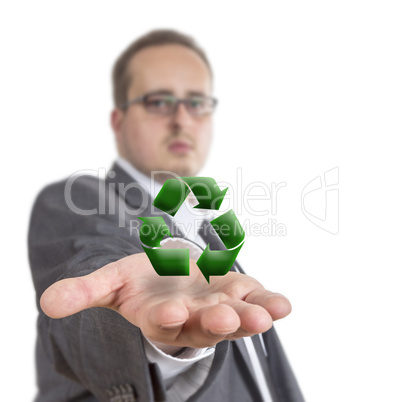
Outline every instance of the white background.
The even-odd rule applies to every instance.
[[[219,99],[213,148],[203,174],[239,187],[235,177],[241,167],[243,188],[254,181],[287,183],[279,192],[277,215],[256,216],[234,209],[242,223],[247,219],[258,224],[272,218],[286,225],[287,236],[248,236],[239,258],[245,269],[270,289],[287,294],[293,305],[293,313],[276,326],[307,401],[402,401],[400,382],[402,354],[401,347],[401,185],[402,27],[399,1],[359,1],[213,2],[171,1],[68,1],[2,2],[0,9],[1,72],[0,77],[1,188],[2,232],[2,308],[1,331],[2,400],[13,400],[32,400],[35,393],[34,350],[36,309],[27,256],[26,241],[30,209],[37,193],[44,185],[83,169],[109,168],[116,154],[109,119],[111,104],[110,70],[114,60],[130,41],[153,28],[167,27],[179,29],[194,36],[209,54],[215,73],[215,94]],[[312,224],[301,212],[301,191],[309,181],[335,167],[339,167],[339,234],[333,235]],[[258,209],[269,209],[269,201],[257,201]]]

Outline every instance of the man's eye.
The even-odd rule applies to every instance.
[[[169,99],[163,98],[152,98],[154,99],[150,99],[147,101],[147,105],[152,106],[150,107],[160,108],[168,106],[172,103]]]
[[[191,107],[191,108],[198,109],[203,107],[204,105],[204,100],[199,98],[192,98],[189,103]]]

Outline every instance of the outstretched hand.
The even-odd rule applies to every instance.
[[[285,317],[292,310],[289,301],[282,295],[268,291],[256,280],[246,275],[234,272],[221,276],[210,277],[209,285],[194,261],[190,259],[190,276],[159,276],[154,270],[145,252],[129,256],[105,266],[92,273],[85,276],[60,280],[48,288],[43,294],[40,301],[42,310],[51,318],[62,318],[91,307],[105,307],[115,310],[130,322],[140,328],[143,334],[149,339],[169,345],[193,347],[197,348],[211,346],[225,339],[235,339],[267,331],[272,325],[272,321]]]

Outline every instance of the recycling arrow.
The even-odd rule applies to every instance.
[[[138,218],[145,223],[140,228],[140,239],[142,243],[149,247],[161,247],[160,241],[167,235],[172,237],[170,231],[163,218],[163,217],[158,216],[156,217],[142,217]]]
[[[191,190],[199,202],[194,208],[219,210],[228,188],[221,190],[214,179],[207,177],[181,177],[177,179],[170,179],[165,182],[155,199],[153,205],[172,216],[176,214]],[[172,236],[167,225],[162,217],[144,217],[139,218],[143,223],[140,229],[140,239],[143,244],[143,248],[155,270],[160,276],[189,275],[189,249],[162,249],[160,241],[167,236]],[[234,212],[230,210],[210,222],[227,250],[211,250],[209,243],[197,261],[197,265],[209,284],[211,275],[225,275],[230,269],[244,243],[245,234]]]
[[[155,199],[153,205],[172,216],[174,216],[180,208],[191,190],[199,203],[195,208],[219,210],[224,197],[228,189],[221,190],[213,178],[205,177],[181,177],[180,180],[176,179],[168,179],[164,184]]]
[[[166,235],[172,237],[170,231],[163,218],[164,217],[157,217],[143,217],[138,219],[144,222],[140,229],[140,239],[146,247],[142,246],[144,251],[150,260],[152,265],[157,273],[161,276],[189,275],[189,249],[162,249],[160,242]]]
[[[228,250],[210,250],[209,243],[197,261],[197,265],[208,282],[210,282],[209,277],[211,275],[225,275],[231,268],[238,254],[244,243],[245,233],[232,209],[226,213],[218,217],[211,221],[213,227],[227,249]]]

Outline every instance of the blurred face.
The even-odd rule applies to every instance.
[[[148,112],[142,103],[136,103],[129,106],[127,110],[123,111],[116,109],[112,112],[112,126],[115,133],[118,150],[120,155],[145,174],[150,175],[152,171],[170,171],[182,176],[193,176],[197,174],[205,162],[210,145],[212,134],[212,120],[211,115],[193,116],[187,110],[184,104],[180,103],[175,113],[171,115],[159,115]],[[162,93],[174,95],[178,98],[186,98],[195,94],[211,96],[212,85],[209,70],[201,58],[192,50],[180,45],[172,44],[145,48],[138,52],[132,59],[129,65],[129,72],[132,79],[128,94],[128,100],[150,93]],[[170,177],[161,174],[157,178],[161,182]]]

